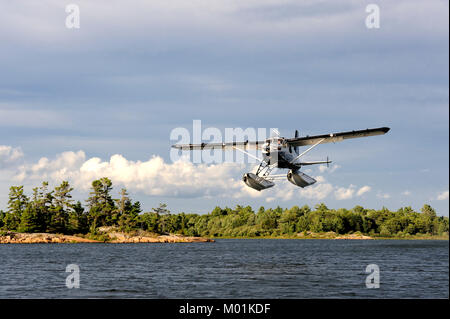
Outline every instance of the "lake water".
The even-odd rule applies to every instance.
[[[138,244],[0,244],[0,298],[449,298],[449,241],[359,240],[322,240],[220,239],[213,243]],[[379,268],[380,288],[367,289],[366,284],[366,266],[375,263]],[[68,264],[77,264],[80,270],[80,287],[71,289],[66,288],[66,277],[71,274],[65,271]]]

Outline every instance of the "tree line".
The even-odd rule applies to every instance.
[[[117,199],[112,196],[112,181],[105,177],[92,182],[89,195],[84,205],[79,201],[75,202],[72,197],[73,188],[66,180],[50,191],[48,182],[43,182],[41,186],[33,188],[31,198],[25,194],[23,186],[11,186],[9,194],[7,211],[0,211],[0,230],[30,233],[42,232],[68,234],[97,234],[98,228],[104,226],[112,226],[121,231],[127,232],[142,230],[158,234],[173,233],[191,236],[232,237],[267,237],[290,236],[303,232],[313,232],[317,233],[332,232],[339,234],[347,234],[357,232],[373,236],[391,237],[392,236],[401,237],[420,234],[435,235],[448,235],[449,227],[449,217],[437,216],[435,209],[428,205],[424,205],[420,212],[416,212],[410,207],[404,207],[392,212],[386,208],[379,210],[369,209],[359,206],[349,209],[330,209],[323,203],[311,208],[306,205],[284,209],[280,207],[267,209],[260,207],[256,212],[249,206],[237,206],[233,209],[217,207],[207,214],[171,214],[166,204],[162,204],[148,212],[143,213],[139,201],[132,201],[126,189],[121,189]]]

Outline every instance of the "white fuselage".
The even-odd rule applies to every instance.
[[[262,150],[263,160],[270,165],[277,163],[277,168],[290,168],[288,169],[296,168],[296,165],[291,164],[291,161],[298,155],[295,151],[293,147],[289,147],[286,142],[284,138],[276,137],[266,139],[266,140]]]

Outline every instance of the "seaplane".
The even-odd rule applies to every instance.
[[[285,178],[294,185],[303,188],[313,185],[317,181],[300,170],[304,166],[324,164],[328,166],[331,162],[328,158],[324,161],[302,161],[300,159],[320,144],[340,142],[349,139],[381,135],[385,134],[391,129],[387,127],[369,129],[343,132],[311,136],[299,136],[299,132],[297,129],[293,138],[287,138],[281,137],[278,131],[274,129],[275,135],[262,141],[250,141],[218,143],[184,144],[176,144],[171,147],[181,150],[210,150],[215,149],[240,151],[257,160],[261,163],[256,167],[256,171],[245,173],[242,179],[246,185],[258,191],[270,188],[275,185],[274,181]],[[287,174],[270,175],[274,169],[289,169]],[[247,151],[254,149],[262,151],[262,159],[255,156]],[[300,147],[305,147],[310,146],[305,150],[300,153]]]

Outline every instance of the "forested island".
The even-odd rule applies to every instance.
[[[73,189],[66,180],[50,191],[48,182],[43,182],[41,186],[33,188],[31,196],[26,196],[23,186],[11,186],[7,209],[0,212],[0,242],[11,242],[12,238],[20,238],[21,234],[35,234],[30,238],[40,238],[45,234],[46,241],[36,239],[35,242],[59,242],[52,234],[59,234],[67,236],[61,242],[70,242],[72,238],[83,238],[78,242],[148,242],[209,241],[206,237],[219,238],[334,238],[338,239],[401,238],[431,238],[448,239],[449,227],[449,217],[438,216],[430,205],[424,205],[420,212],[416,212],[410,207],[405,207],[393,212],[384,207],[380,210],[368,209],[358,206],[351,209],[329,209],[325,204],[319,204],[312,208],[308,206],[295,206],[289,209],[278,207],[274,209],[261,207],[256,212],[250,207],[237,206],[233,208],[223,208],[217,207],[208,213],[202,214],[181,213],[173,214],[169,211],[166,204],[162,204],[148,212],[143,212],[140,203],[131,199],[126,189],[121,189],[118,198],[113,198],[112,183],[109,178],[105,177],[92,182],[91,190],[84,206],[80,201],[74,202],[71,193]]]

